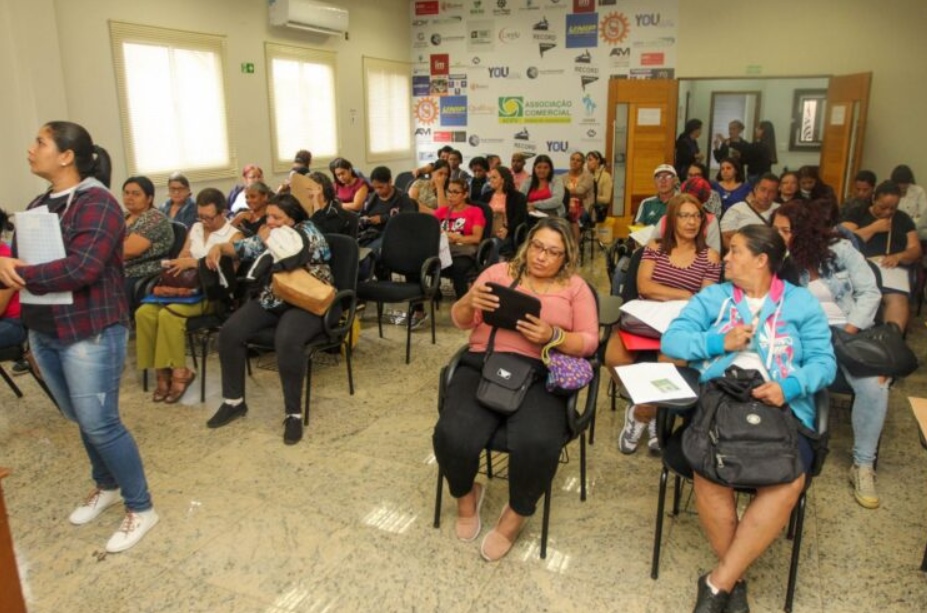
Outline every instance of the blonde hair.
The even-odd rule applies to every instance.
[[[513,279],[519,277],[526,268],[527,264],[527,250],[532,240],[539,231],[544,229],[551,230],[559,234],[564,245],[564,260],[555,278],[560,281],[565,281],[570,279],[576,271],[579,257],[578,248],[573,238],[571,229],[565,219],[553,217],[548,217],[540,220],[529,232],[526,238],[509,264],[508,272]]]

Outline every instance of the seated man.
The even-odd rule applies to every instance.
[[[654,181],[657,192],[655,196],[648,198],[641,202],[635,218],[634,224],[653,225],[665,215],[668,201],[676,194],[677,174],[673,166],[668,164],[661,164],[654,171]]]
[[[862,170],[855,174],[852,191],[852,197],[848,198],[843,205],[842,216],[845,217],[858,209],[866,209],[871,203],[874,190],[877,184],[877,178],[874,172],[867,170]]]
[[[469,182],[469,200],[472,202],[485,201],[487,197],[483,194],[487,194],[491,191],[488,185],[488,173],[489,169],[487,159],[481,156],[476,156],[471,159],[469,166],[472,176]]]
[[[418,209],[405,192],[397,189],[392,183],[392,175],[390,169],[384,166],[378,166],[371,172],[370,177],[373,193],[369,196],[363,207],[360,220],[360,232],[358,236],[358,241],[361,246],[370,247],[374,252],[378,251],[382,238],[382,232],[390,216],[402,212],[414,212]]]
[[[725,250],[729,248],[731,237],[740,229],[746,226],[759,223],[770,226],[772,214],[779,205],[775,202],[778,192],[779,178],[770,172],[760,176],[759,180],[755,185],[752,193],[747,196],[746,200],[735,204],[728,209],[721,218],[721,225],[722,239]]]

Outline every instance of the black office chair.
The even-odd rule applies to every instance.
[[[402,213],[391,217],[385,226],[378,265],[377,280],[358,283],[357,294],[359,300],[376,302],[379,337],[383,337],[382,319],[384,303],[408,302],[406,322],[407,331],[406,348],[406,365],[410,360],[412,323],[414,306],[428,302],[430,306],[432,345],[436,343],[434,313],[434,301],[439,291],[441,263],[439,257],[440,223],[433,215],[420,213]],[[405,281],[391,281],[393,273],[405,276]]]
[[[356,241],[348,236],[328,233],[325,237],[331,251],[330,264],[337,292],[334,301],[323,317],[323,326],[324,334],[312,339],[304,348],[307,363],[306,370],[303,423],[308,426],[309,416],[313,359],[317,353],[321,352],[344,349],[350,396],[354,394],[352,362],[352,332],[357,302],[356,290],[359,259],[359,251]],[[274,329],[264,329],[248,343],[248,348],[261,352],[274,350]]]
[[[408,192],[408,190],[412,183],[414,182],[415,178],[411,171],[406,171],[398,173],[394,180],[394,186],[404,192]]]
[[[58,406],[56,401],[46,384],[39,374],[34,369],[31,361],[26,360],[26,351],[24,342],[0,348],[0,378],[2,378],[18,398],[22,398],[25,395],[2,366],[2,362],[16,362],[25,361],[29,368],[29,373],[56,407]]]
[[[671,515],[675,518],[679,512],[683,480],[692,481],[693,472],[682,451],[682,433],[690,421],[695,404],[682,402],[667,402],[658,404],[657,419],[657,431],[662,451],[662,467],[660,480],[651,572],[651,579],[658,579],[666,493],[668,477],[671,471],[674,477],[674,491]],[[797,579],[806,502],[806,493],[814,477],[820,475],[826,455],[826,451],[816,452],[811,472],[806,480],[804,489],[798,499],[790,517],[787,533],[787,538],[793,541],[784,611],[791,613]],[[823,437],[828,437],[829,397],[826,389],[815,394],[816,414],[816,432]],[[693,389],[698,389],[698,372],[690,368],[681,368],[680,372]],[[737,493],[755,494],[755,490],[751,488],[737,488]],[[682,418],[682,427],[675,428],[677,418]]]

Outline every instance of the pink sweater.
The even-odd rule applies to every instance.
[[[578,275],[573,275],[568,286],[559,291],[545,294],[536,294],[523,284],[518,285],[517,290],[536,297],[541,301],[541,319],[553,326],[558,326],[565,331],[582,334],[583,340],[583,355],[591,355],[598,345],[598,320],[594,296],[584,280]],[[529,341],[517,331],[498,329],[494,343],[495,351],[520,354],[540,360],[542,347]],[[483,323],[482,312],[477,310],[474,314],[472,321],[459,321],[454,317],[454,323],[459,329],[472,329],[469,342],[471,352],[485,352],[492,327]],[[508,286],[515,280],[508,274],[508,263],[499,263],[488,268],[476,279],[475,284],[494,282]]]

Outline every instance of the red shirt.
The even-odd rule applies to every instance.
[[[20,319],[21,309],[19,295],[18,291],[14,292],[5,310],[0,317],[3,319]],[[10,257],[12,253],[11,248],[5,243],[0,243],[0,257]]]

